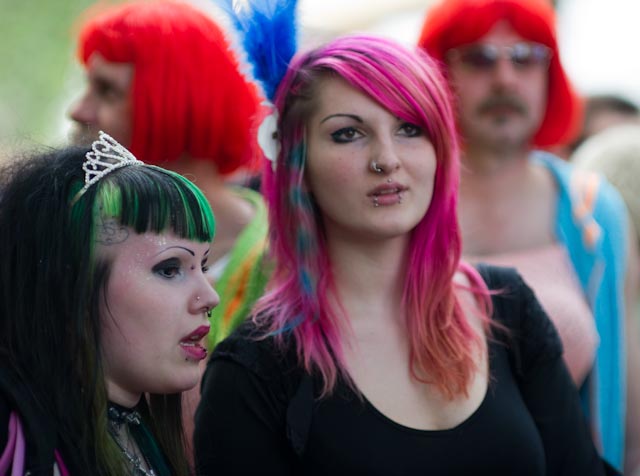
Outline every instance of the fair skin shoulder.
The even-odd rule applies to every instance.
[[[557,186],[550,172],[543,166],[525,161],[515,161],[504,164],[499,172],[484,174],[463,167],[461,174],[460,199],[458,203],[458,217],[460,222],[465,255],[479,256],[539,248],[556,242],[554,229],[557,197]]]
[[[129,408],[136,405],[144,393],[170,394],[185,391],[197,385],[200,377],[199,363],[207,356],[201,342],[209,330],[207,311],[217,305],[219,300],[206,275],[209,245],[180,238],[170,233],[156,234],[151,233],[137,234],[130,228],[120,226],[107,220],[98,235],[97,253],[100,258],[109,260],[111,269],[101,305],[102,339],[101,343],[107,391],[110,400]]]
[[[348,371],[358,389],[370,403],[391,420],[412,428],[431,430],[452,428],[465,420],[480,406],[487,389],[488,373],[486,352],[478,354],[478,369],[469,389],[469,396],[447,400],[432,386],[418,381],[410,375],[407,335],[403,316],[399,313],[410,232],[422,218],[430,204],[436,164],[434,148],[420,127],[397,118],[377,103],[339,78],[324,79],[317,98],[317,105],[307,124],[308,150],[306,180],[320,211],[326,234],[327,244],[340,303],[348,318],[343,335],[343,346]],[[476,307],[472,297],[460,291],[464,308]],[[470,317],[473,326],[481,333],[482,325]],[[371,168],[372,160],[383,170],[377,172]],[[461,275],[457,277],[463,284],[467,278]]]

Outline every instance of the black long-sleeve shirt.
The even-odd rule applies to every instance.
[[[364,398],[358,397],[345,383],[339,383],[331,396],[318,400],[314,391],[320,385],[298,367],[293,353],[280,354],[271,339],[254,340],[255,329],[248,323],[217,347],[209,362],[203,381],[201,402],[196,415],[195,443],[197,474],[202,476],[263,474],[268,475],[427,475],[466,476],[470,474],[499,476],[604,475],[604,469],[581,412],[578,394],[562,360],[562,347],[555,329],[530,290],[513,270],[481,266],[480,271],[491,288],[504,290],[493,298],[494,308],[493,318],[509,329],[508,335],[497,330],[489,341],[490,381],[486,395],[478,409],[460,425],[448,430],[426,431],[408,428],[389,419]]]

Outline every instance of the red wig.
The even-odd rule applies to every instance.
[[[184,154],[197,159],[214,161],[220,174],[228,174],[243,166],[252,164],[254,148],[253,123],[259,107],[259,98],[255,86],[247,82],[240,72],[222,31],[207,15],[186,4],[173,1],[125,3],[106,10],[88,19],[80,29],[78,56],[85,66],[92,54],[97,52],[110,62],[134,64],[134,76],[131,97],[133,111],[131,151],[144,162],[159,165],[174,161]]]
[[[525,39],[545,45],[551,49],[553,53],[550,61],[547,106],[543,121],[532,142],[534,146],[545,147],[569,143],[575,138],[581,126],[583,111],[582,101],[573,88],[561,64],[555,29],[555,11],[548,0],[445,0],[429,11],[420,35],[419,45],[439,61],[444,61],[445,55],[450,49],[466,44],[475,42],[488,33],[497,22],[505,19],[517,33]]]

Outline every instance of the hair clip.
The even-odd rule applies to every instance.
[[[120,168],[131,165],[144,165],[144,163],[136,158],[132,153],[110,136],[104,132],[100,131],[98,140],[94,141],[91,146],[91,150],[86,155],[86,160],[82,163],[82,168],[85,172],[85,183],[72,200],[72,205],[94,184],[108,174]]]
[[[273,104],[266,102],[264,105],[270,109],[270,113],[264,118],[258,129],[257,138],[258,144],[265,158],[271,162],[272,168],[275,171],[278,156],[280,149],[280,143],[278,139],[278,111]]]

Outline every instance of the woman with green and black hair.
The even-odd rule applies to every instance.
[[[209,204],[198,188],[184,177],[157,167],[144,165],[105,133],[90,150],[76,149],[55,150],[9,164],[0,171],[0,381],[0,453],[0,474],[8,467],[33,474],[152,475],[185,475],[189,473],[183,442],[180,394],[199,383],[199,363],[207,356],[201,341],[209,331],[208,314],[219,300],[207,277],[207,259],[215,225]]]

